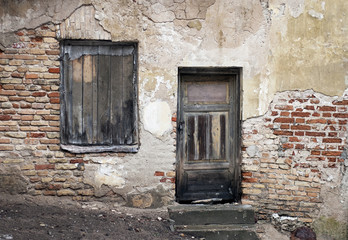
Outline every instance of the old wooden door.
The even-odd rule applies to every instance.
[[[241,177],[240,168],[240,68],[179,68],[178,108],[177,131],[177,166],[176,189],[176,198],[178,202],[190,202],[196,200],[213,199],[224,202],[235,202],[240,200],[240,181]]]

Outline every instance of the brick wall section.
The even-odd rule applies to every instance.
[[[270,214],[275,213],[298,217],[300,221],[309,222],[315,217],[322,202],[320,193],[322,185],[331,180],[329,174],[334,172],[335,178],[341,177],[341,169],[346,156],[344,152],[347,145],[348,99],[347,93],[343,98],[329,97],[311,91],[299,92],[286,92],[278,94],[271,105],[269,112],[264,116],[243,122],[243,180],[242,184],[243,190],[243,202],[254,205],[258,210],[259,218],[267,218]]]
[[[83,160],[83,156],[61,152],[59,144],[60,104],[59,81],[60,74],[59,49],[59,43],[56,39],[55,25],[48,24],[32,30],[22,30],[17,33],[21,42],[14,43],[11,47],[0,53],[0,75],[1,79],[0,92],[0,164],[4,166],[19,166],[23,174],[28,180],[29,193],[36,195],[71,195],[76,196],[93,195],[89,189],[84,189],[89,187],[82,184],[81,170],[79,163],[88,163]]]

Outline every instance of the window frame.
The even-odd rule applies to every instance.
[[[139,128],[138,89],[138,42],[116,42],[100,40],[64,40],[60,42],[60,62],[60,103],[60,145],[61,149],[73,153],[88,153],[111,152],[119,152],[134,153],[138,152],[140,144],[139,143]],[[66,91],[65,87],[66,83],[65,74],[65,64],[73,64],[69,60],[65,61],[64,57],[65,53],[65,48],[68,46],[117,46],[115,47],[131,46],[134,48],[133,57],[133,66],[132,85],[133,89],[132,96],[134,117],[134,121],[132,127],[135,131],[133,140],[134,140],[132,144],[84,144],[86,143],[78,144],[66,143],[63,138],[66,133],[64,129],[68,120],[69,113],[66,112],[67,104],[73,104],[66,102]],[[68,139],[67,135],[65,138]]]

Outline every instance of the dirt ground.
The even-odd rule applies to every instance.
[[[0,240],[25,240],[64,239],[84,240],[115,239],[120,240],[125,239],[129,240],[146,239],[156,240],[171,239],[192,239],[193,237],[179,234],[170,230],[170,224],[166,208],[158,209],[137,209],[114,206],[112,203],[103,203],[97,202],[81,203],[62,198],[44,197],[37,197],[22,195],[9,195],[0,193]]]

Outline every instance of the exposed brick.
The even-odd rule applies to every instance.
[[[312,128],[310,126],[306,125],[292,125],[291,128],[293,130],[309,130]]]
[[[328,106],[319,106],[316,108],[320,111],[336,111],[336,107]]]
[[[285,123],[293,123],[294,122],[294,118],[276,118],[275,117],[274,122]]]
[[[348,113],[334,113],[333,116],[337,118],[348,118]]]
[[[32,138],[42,138],[46,136],[46,134],[44,133],[31,133],[28,135]]]
[[[289,131],[285,131],[275,130],[274,133],[275,135],[279,135],[292,136],[293,134],[293,132]]]
[[[326,136],[326,133],[324,132],[306,132],[306,136],[317,136],[322,137]]]
[[[37,79],[38,78],[38,74],[32,73],[26,73],[25,78],[30,79]]]
[[[312,114],[309,112],[292,112],[291,115],[293,117],[308,117]]]
[[[35,170],[44,170],[51,169],[55,169],[55,165],[53,164],[39,164],[35,165]]]
[[[327,122],[327,120],[325,119],[310,119],[305,122],[308,124],[315,124],[319,123],[322,124],[326,124]]]
[[[324,151],[323,150],[322,155],[327,156],[339,156],[343,153],[340,151]]]
[[[336,138],[323,138],[323,143],[341,143],[342,141],[342,139]]]
[[[49,70],[49,73],[60,73],[60,68],[49,68],[48,72]]]
[[[331,103],[334,105],[348,105],[348,100],[342,100],[340,101],[336,100]]]
[[[154,176],[164,176],[165,175],[164,172],[160,171],[156,171],[154,174]]]
[[[51,98],[50,101],[50,103],[55,104],[59,104],[60,103],[60,99],[58,98]]]

